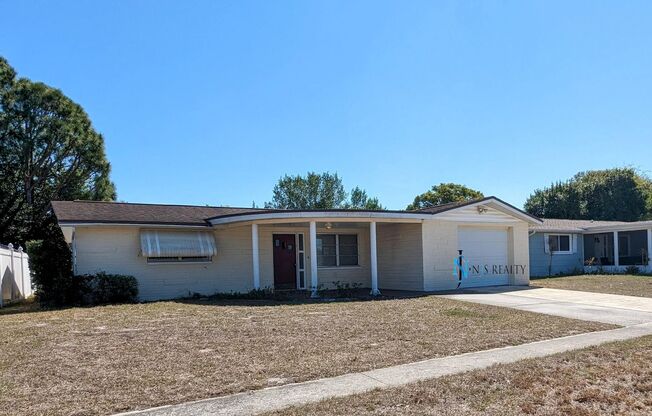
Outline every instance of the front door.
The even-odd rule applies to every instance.
[[[296,255],[295,234],[273,234],[273,241],[274,283],[274,289],[296,289]]]

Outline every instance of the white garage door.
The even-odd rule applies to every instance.
[[[460,288],[469,287],[505,285],[509,284],[509,276],[505,269],[508,264],[508,236],[507,229],[460,227],[458,231],[458,239],[459,249],[463,250],[463,255],[469,267],[467,278],[462,280]]]

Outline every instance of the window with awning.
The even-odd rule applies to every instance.
[[[199,261],[209,261],[216,253],[216,246],[213,233],[202,231],[174,231],[152,230],[142,230],[140,234],[141,250],[141,254],[153,262],[176,261],[192,261],[193,259]]]

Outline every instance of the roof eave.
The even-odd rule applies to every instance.
[[[229,223],[255,221],[272,220],[289,220],[293,219],[306,221],[309,220],[336,220],[340,219],[367,220],[379,219],[412,220],[417,221],[433,218],[432,214],[423,214],[404,212],[398,213],[394,212],[372,211],[291,211],[287,212],[275,212],[265,213],[243,214],[213,218],[208,220],[212,225],[229,224]]]
[[[211,223],[189,223],[167,222],[130,221],[110,221],[88,220],[65,220],[61,221],[57,221],[60,227],[95,226],[150,226],[173,227],[211,228]]]

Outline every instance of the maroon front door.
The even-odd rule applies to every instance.
[[[296,289],[296,257],[295,234],[274,234],[273,237],[274,285],[274,289]]]

